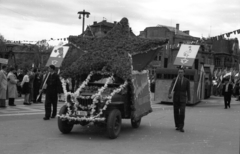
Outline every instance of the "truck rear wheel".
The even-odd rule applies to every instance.
[[[121,125],[122,121],[121,112],[117,109],[115,109],[111,111],[110,112],[107,119],[107,128],[108,136],[110,139],[114,139],[117,138],[120,133],[121,129]]]
[[[131,119],[131,124],[133,128],[139,128],[139,127],[141,123],[141,118],[138,120],[134,120],[132,117]]]
[[[63,121],[59,116],[58,118],[58,127],[60,131],[64,134],[66,134],[70,133],[72,129],[74,124],[71,124],[67,121],[69,120],[65,120]],[[66,114],[67,112],[67,106],[64,105],[64,107],[63,105],[59,112],[59,115]]]

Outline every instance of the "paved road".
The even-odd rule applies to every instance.
[[[15,112],[21,111],[26,109],[20,108],[9,115],[5,116],[0,116],[0,144],[1,154],[77,154],[81,153],[85,154],[126,154],[124,153],[133,154],[235,154],[239,153],[239,130],[240,102],[233,101],[230,109],[224,109],[223,98],[215,97],[204,101],[195,106],[188,106],[186,109],[185,133],[178,132],[174,128],[172,106],[161,104],[153,104],[154,112],[144,117],[139,129],[131,129],[130,120],[123,120],[122,130],[120,136],[114,140],[110,140],[106,137],[105,128],[94,127],[93,125],[82,127],[78,125],[74,126],[71,134],[64,135],[60,133],[57,127],[57,119],[52,119],[49,121],[44,121],[41,114],[32,114],[31,109],[43,111],[43,104],[39,104],[30,106],[23,106],[29,110],[26,114],[12,114]],[[5,110],[20,107],[20,103],[17,107],[9,107]],[[1,111],[0,115],[6,114]]]
[[[40,103],[29,105],[23,105],[23,99],[24,98],[20,97],[15,100],[15,102],[16,106],[7,106],[7,108],[0,108],[0,116],[11,116],[18,115],[16,116],[23,115],[28,115],[39,114],[43,114],[45,113],[44,108],[44,103]],[[153,110],[165,110],[172,109],[172,106],[170,105],[165,105],[156,103],[158,102],[153,102],[152,106]],[[58,111],[64,103],[59,101],[58,104]],[[44,95],[42,101],[44,102]]]

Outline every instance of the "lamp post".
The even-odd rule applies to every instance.
[[[81,14],[83,17],[82,16],[83,20],[83,24],[82,29],[82,35],[84,31],[84,26],[85,22],[84,24],[85,20],[85,14],[87,18],[89,17],[90,13],[91,12],[86,12],[84,9],[83,11],[79,11],[78,13],[79,15],[79,19],[81,19]]]

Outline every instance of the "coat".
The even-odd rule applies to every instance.
[[[182,103],[186,103],[186,102],[191,100],[190,91],[190,81],[186,78],[184,76],[182,83],[182,85],[180,81],[181,80],[178,80],[173,90],[173,87],[176,80],[176,78],[174,78],[172,82],[169,90],[169,94],[170,94],[172,90],[172,88],[174,93],[173,98],[173,102],[176,103],[180,102]]]
[[[13,72],[9,72],[7,76],[8,84],[7,89],[8,87],[7,94],[7,98],[16,98],[18,97],[17,86],[18,81],[15,74]]]
[[[1,70],[0,73],[0,99],[6,99],[7,93],[7,82],[8,84],[7,79],[7,75],[5,71],[3,70]]]
[[[225,96],[231,97],[231,96],[233,93],[233,85],[231,84],[228,85],[228,92],[225,92],[226,86],[226,84],[224,84],[222,90],[222,95]]]
[[[52,75],[50,73],[46,82],[47,88],[45,90],[46,94],[56,95],[60,93],[61,93],[62,89],[62,85],[59,77],[57,73],[54,72]],[[43,84],[46,79],[45,79],[44,79],[42,84],[41,87],[43,87]],[[45,78],[47,77],[47,73],[45,76]]]

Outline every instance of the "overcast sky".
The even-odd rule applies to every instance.
[[[240,29],[240,0],[64,0],[0,0],[0,33],[8,40],[24,40],[35,41],[53,38],[65,38],[71,35],[79,35],[82,31],[82,20],[78,19],[78,14],[76,12],[85,10],[91,13],[90,17],[85,19],[85,25],[91,25],[95,21],[99,22],[106,18],[108,22],[120,21],[123,17],[127,17],[129,20],[130,26],[135,34],[137,35],[147,27],[157,26],[158,24],[175,27],[178,22],[180,25],[180,30],[190,30],[190,35],[197,37],[211,37],[230,32],[235,30]],[[237,35],[231,34],[232,39],[236,37],[240,38],[240,34]]]

